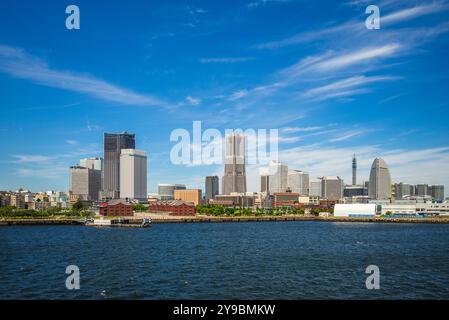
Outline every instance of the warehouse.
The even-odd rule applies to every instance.
[[[337,217],[372,217],[376,215],[376,204],[335,204],[334,211],[334,216]]]

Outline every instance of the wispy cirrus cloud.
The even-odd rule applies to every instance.
[[[28,155],[24,154],[26,155],[15,155],[11,156],[15,159],[14,162],[17,163],[46,163],[56,158],[52,156],[36,155]]]
[[[328,141],[333,142],[339,142],[348,140],[352,138],[364,135],[373,130],[365,129],[356,129],[354,130],[347,131],[337,135],[333,138]]]
[[[197,106],[197,105],[201,104],[201,99],[192,97],[193,96],[188,96],[187,95],[186,100],[189,104],[193,106]]]
[[[245,89],[240,90],[234,92],[228,97],[228,101],[235,101],[241,99],[245,97],[249,94],[249,91]]]
[[[321,29],[301,32],[291,36],[281,39],[267,42],[256,45],[255,47],[259,49],[278,49],[289,46],[296,45],[313,41],[320,40],[331,37],[346,38],[350,33],[351,37],[363,35],[366,30],[363,20],[354,20],[340,24]],[[416,5],[416,6],[398,10],[388,14],[384,15],[382,10],[383,6],[381,6],[381,27],[388,27],[400,22],[407,21],[428,15],[435,14],[440,14],[448,10],[449,10],[449,4],[445,1],[438,1],[436,2]],[[364,1],[363,5],[367,5],[370,1]]]
[[[294,0],[256,0],[258,1],[253,1],[247,4],[247,7],[250,8],[256,8],[260,7],[265,6],[271,3],[285,3],[293,1]]]
[[[88,74],[84,74],[70,71],[62,71],[53,69],[48,66],[46,62],[41,59],[29,54],[24,49],[4,45],[0,45],[0,71],[8,74],[12,77],[29,80],[40,85],[86,94],[92,97],[103,100],[128,105],[165,107],[167,104],[158,98],[148,94],[140,94],[128,89],[117,86]]]
[[[352,66],[375,61],[381,59],[393,56],[399,52],[402,46],[402,45],[395,43],[387,44],[380,47],[365,47],[352,51],[336,53],[326,53],[321,55],[304,58],[295,64],[281,71],[280,74],[284,75],[290,78],[295,78],[306,73],[317,73],[315,72],[323,73],[335,71]]]
[[[227,64],[244,62],[253,60],[256,58],[252,57],[212,57],[208,58],[201,58],[199,61],[204,64],[216,63]]]
[[[394,12],[385,16],[381,17],[381,24],[392,24],[404,21],[408,21],[412,19],[432,14],[437,14],[449,10],[449,4],[445,1],[436,1],[438,2],[433,2],[429,4],[425,4],[419,5]]]
[[[69,140],[65,140],[66,143],[73,146],[78,145],[78,141],[71,139],[67,139]]]
[[[280,129],[281,132],[284,133],[292,133],[307,132],[316,131],[324,128],[321,126],[309,126],[307,127],[285,127]]]
[[[322,101],[333,97],[340,96],[353,95],[358,93],[362,93],[369,92],[367,88],[359,88],[365,85],[377,82],[397,80],[402,78],[401,77],[387,76],[373,76],[369,77],[362,75],[360,75],[336,81],[332,83],[310,89],[303,93],[301,97],[307,98],[311,98]]]

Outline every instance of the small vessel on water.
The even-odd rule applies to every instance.
[[[92,219],[86,219],[84,224],[85,226],[106,227],[124,227],[143,228],[147,228],[152,226],[152,219],[150,218],[143,218],[142,220],[138,219],[139,220],[133,219],[94,219],[90,218]]]

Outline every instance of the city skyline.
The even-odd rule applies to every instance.
[[[223,145],[226,150],[223,159],[223,166],[225,174],[222,178],[222,183],[228,174],[233,180],[228,181],[229,186],[218,192],[219,176],[204,176],[204,195],[207,200],[208,189],[213,188],[216,195],[228,195],[232,193],[238,193],[243,194],[247,192],[253,193],[264,192],[272,193],[292,192],[300,195],[315,196],[315,191],[312,191],[314,181],[318,181],[320,185],[320,197],[333,200],[348,197],[343,195],[346,189],[357,188],[366,188],[369,198],[378,200],[401,199],[403,195],[415,196],[414,191],[410,193],[410,187],[416,188],[416,195],[423,197],[434,193],[442,196],[435,200],[442,201],[446,198],[444,185],[421,183],[415,185],[392,179],[388,166],[382,158],[376,157],[371,166],[368,180],[364,180],[362,185],[355,185],[357,173],[357,161],[354,154],[351,160],[352,183],[346,183],[338,176],[328,176],[312,177],[309,184],[309,173],[300,170],[289,168],[287,164],[277,161],[271,161],[259,171],[259,190],[246,190],[245,159],[248,151],[245,141],[248,137],[238,132],[225,136],[227,142]],[[104,192],[106,171],[116,171],[104,166],[104,157],[96,157],[79,159],[79,165],[71,166],[70,171],[68,192],[74,191],[73,186],[74,172],[77,176],[77,188],[82,188],[74,194],[82,195],[92,194],[92,184],[90,175],[98,172],[98,188],[93,194],[99,194],[98,199],[105,198],[115,198],[143,200],[151,194],[166,195],[161,188],[170,188],[172,193],[175,189],[202,190],[201,188],[187,188],[186,184],[170,183],[157,183],[157,193],[151,192],[146,192],[148,183],[147,166],[147,156],[145,151],[134,149],[121,149],[122,144],[136,146],[136,135],[126,132],[119,133],[104,133],[104,156],[108,154],[118,152],[119,165],[113,163],[112,167],[119,167],[118,177],[120,181],[125,180],[126,193],[123,197],[120,192],[113,197]],[[212,187],[207,180],[216,177],[216,186]],[[330,195],[326,192],[328,183],[334,184]],[[242,176],[243,180],[239,182],[232,177],[236,174]],[[122,186],[122,182],[118,182],[118,190]],[[241,191],[231,189],[245,187]],[[125,158],[126,168],[121,163]],[[406,186],[402,191],[396,188],[402,188]],[[23,190],[30,190],[26,188],[19,188]],[[353,194],[359,196],[363,194]]]
[[[0,97],[0,114],[5,120],[0,131],[4,145],[0,153],[0,190],[27,188],[35,190],[68,190],[68,168],[78,163],[79,159],[102,155],[102,132],[121,132],[127,130],[137,135],[136,148],[148,154],[148,192],[156,193],[158,183],[183,183],[192,188],[204,189],[204,176],[223,176],[222,165],[196,166],[173,165],[168,160],[171,147],[170,132],[177,128],[192,128],[192,120],[201,120],[205,128],[273,128],[279,129],[279,161],[294,169],[308,172],[311,178],[322,176],[339,176],[349,185],[352,173],[350,164],[353,154],[357,154],[358,184],[368,180],[373,159],[380,156],[388,163],[393,182],[444,185],[449,188],[448,94],[441,84],[447,80],[449,67],[445,57],[448,47],[447,1],[405,3],[390,1],[380,3],[383,20],[380,30],[365,30],[365,4],[362,0],[354,4],[329,2],[318,4],[297,1],[227,2],[225,8],[219,3],[142,4],[135,8],[130,4],[108,4],[107,12],[97,3],[80,1],[81,29],[73,32],[65,29],[65,6],[16,1],[0,5],[0,86],[5,89]],[[248,191],[258,191],[260,187],[259,165],[247,165],[246,170]],[[283,24],[281,33],[274,18],[281,16]],[[36,16],[49,18],[36,21]]]

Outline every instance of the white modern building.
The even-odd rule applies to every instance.
[[[447,202],[439,203],[417,203],[416,205],[416,209],[417,213],[421,214],[442,215],[449,215],[449,202],[445,201]]]
[[[334,216],[337,217],[366,217],[375,216],[376,214],[376,204],[336,204],[334,208]]]
[[[410,215],[414,215],[417,213],[417,209],[416,204],[399,204],[394,203],[390,204],[385,204],[381,205],[381,213],[384,215],[390,213],[390,214],[401,215],[406,215],[404,214]]]
[[[147,156],[144,151],[133,149],[122,149],[120,157],[120,197],[123,199],[134,199],[144,201],[147,199]]]
[[[369,197],[373,199],[381,200],[386,199],[390,199],[392,194],[391,186],[392,182],[390,172],[388,167],[385,161],[380,158],[376,158],[373,162],[370,173],[368,193]]]
[[[270,193],[274,193],[285,192],[288,188],[288,166],[276,161],[272,161],[269,165],[269,171],[270,175],[269,180],[269,189]]]
[[[303,196],[308,196],[309,194],[309,174],[305,172],[298,170],[288,170],[287,184],[291,191]]]

